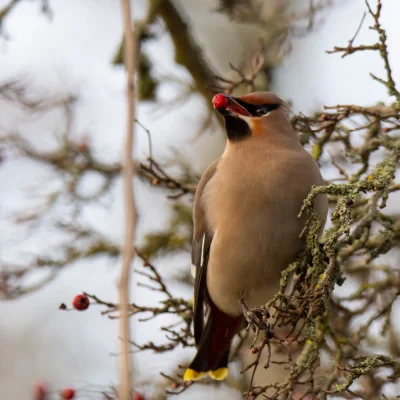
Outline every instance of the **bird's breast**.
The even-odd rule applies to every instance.
[[[270,166],[260,166],[258,170],[247,166],[237,167],[222,164],[214,176],[207,185],[204,191],[202,200],[206,214],[207,221],[214,232],[217,230],[233,232],[239,230],[244,233],[246,228],[257,227],[261,229],[268,223],[270,218],[279,218],[285,207],[285,203],[291,202],[290,195],[281,190],[277,190],[279,186],[278,177]]]

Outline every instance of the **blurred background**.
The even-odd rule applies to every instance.
[[[124,213],[121,193],[120,164],[125,124],[125,72],[121,62],[122,27],[120,5],[117,0],[0,0],[0,338],[0,399],[31,399],[33,384],[46,381],[54,392],[68,384],[78,389],[78,398],[103,398],[99,394],[117,382],[118,323],[100,314],[100,308],[92,307],[84,313],[59,311],[58,306],[63,302],[69,304],[74,296],[83,291],[95,294],[104,300],[117,302],[116,282],[120,263],[118,248],[122,242]],[[366,9],[363,0],[336,0],[320,2],[280,0],[243,1],[239,0],[169,0],[152,16],[156,1],[134,0],[134,18],[141,28],[140,93],[137,118],[142,126],[136,125],[136,160],[144,163],[149,155],[148,128],[152,139],[151,156],[173,176],[190,185],[223,150],[225,139],[221,123],[212,113],[210,105],[214,75],[238,79],[229,63],[241,69],[260,48],[260,37],[265,44],[265,64],[257,79],[257,89],[271,89],[292,104],[294,113],[310,114],[324,105],[349,104],[367,105],[390,101],[385,88],[369,77],[369,71],[381,77],[386,73],[376,52],[363,52],[344,59],[325,53],[337,45],[346,45],[354,35]],[[190,263],[190,198],[169,199],[163,187],[142,170],[135,182],[138,217],[137,237],[139,247],[154,261],[174,294],[180,297],[191,298]],[[166,382],[158,373],[174,370],[193,355],[192,348],[178,348],[170,353],[141,352],[134,355],[135,386],[149,398],[163,398]],[[400,3],[396,0],[385,0],[381,21],[385,28],[394,78],[400,81],[400,52],[398,48]],[[240,399],[242,384],[239,379],[228,384],[194,387],[179,396],[183,399]],[[167,316],[144,323],[132,320],[134,340],[138,343],[162,341],[166,334],[158,329],[169,320]],[[157,304],[162,295],[136,285],[144,280],[136,275],[132,287],[135,302],[148,305]],[[368,16],[357,38],[358,43],[374,43],[377,35],[368,28],[372,20]],[[250,10],[257,10],[257,22]],[[398,300],[394,312],[400,312]],[[247,90],[246,84],[238,92]]]

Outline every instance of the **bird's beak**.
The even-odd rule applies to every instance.
[[[223,115],[231,115],[239,117],[241,116],[246,117],[252,117],[252,114],[244,107],[237,102],[234,97],[232,97],[226,94],[218,94],[213,97],[212,102],[214,108]]]

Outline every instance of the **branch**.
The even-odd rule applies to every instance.
[[[371,9],[367,0],[366,2],[369,12],[374,19],[375,23],[371,29],[375,30],[379,35],[380,45],[379,49],[380,55],[383,60],[387,75],[387,82],[380,79],[371,74],[372,77],[382,83],[387,87],[389,95],[394,96],[396,99],[398,104],[398,108],[400,108],[400,93],[397,89],[393,78],[391,69],[390,64],[388,58],[388,51],[386,42],[387,38],[386,35],[386,31],[381,27],[380,20],[382,5],[381,0],[378,0],[377,9],[375,14]]]
[[[17,4],[21,2],[21,0],[11,0],[8,5],[7,5],[0,10],[0,27],[1,29],[2,24],[4,21],[4,20],[8,15],[14,8]]]
[[[334,386],[333,390],[332,390],[327,393],[339,393],[348,390],[349,388],[354,382],[357,379],[361,376],[366,374],[376,368],[385,367],[389,367],[393,369],[393,373],[390,378],[392,379],[400,376],[400,362],[396,361],[390,357],[378,354],[374,355],[360,357],[362,361],[345,369],[349,374],[344,383],[338,384]]]
[[[137,57],[136,50],[136,37],[134,33],[134,27],[131,21],[131,7],[130,0],[122,0],[122,9],[125,39],[124,44],[125,63],[127,71],[127,123],[124,153],[123,172],[124,195],[125,211],[126,215],[125,222],[125,233],[123,251],[123,259],[120,280],[118,286],[120,306],[120,330],[121,350],[120,379],[119,400],[129,400],[131,396],[132,362],[130,351],[130,343],[131,339],[129,319],[129,315],[130,279],[131,273],[130,269],[134,254],[133,244],[135,239],[136,214],[133,191],[134,164],[132,161],[132,155],[134,151],[135,98],[135,91],[134,84],[136,61]]]
[[[205,99],[210,112],[213,112],[211,101],[213,94],[207,88],[213,84],[215,80],[213,71],[209,66],[205,59],[203,51],[194,38],[190,29],[184,18],[174,5],[171,0],[164,0],[160,2],[159,0],[151,0],[159,3],[159,14],[164,21],[169,32],[175,48],[175,59],[176,63],[185,67],[192,76],[196,88]],[[219,118],[217,123],[222,124]]]
[[[197,184],[189,183],[185,183],[180,180],[173,177],[168,173],[165,170],[160,164],[153,159],[149,157],[147,160],[148,164],[146,163],[139,163],[139,173],[141,177],[149,181],[152,185],[164,188],[175,192],[167,197],[173,199],[177,199],[187,194],[194,194],[196,189]]]
[[[248,73],[245,73],[243,70],[236,67],[230,63],[229,65],[232,71],[233,71],[240,77],[236,80],[228,79],[215,75],[215,79],[220,83],[213,86],[209,87],[215,91],[219,91],[223,90],[228,94],[230,94],[242,85],[246,86],[248,92],[251,92],[255,90],[255,80],[265,67],[265,59],[264,55],[265,51],[265,47],[262,41],[260,41],[260,48],[253,56],[250,61],[250,67]]]
[[[342,58],[359,51],[367,51],[365,50],[379,51],[381,57],[384,63],[384,67],[386,71],[386,80],[379,78],[370,72],[370,75],[373,79],[386,86],[389,95],[395,97],[397,102],[397,109],[400,109],[400,92],[397,90],[395,82],[392,75],[392,72],[388,57],[387,39],[386,32],[381,26],[380,21],[382,6],[381,0],[378,0],[377,5],[376,12],[373,12],[367,0],[365,0],[368,10],[374,21],[374,25],[369,29],[375,30],[379,36],[379,42],[372,45],[362,45],[354,47],[353,43],[361,28],[365,15],[364,15],[360,24],[353,38],[348,42],[348,46],[344,47],[339,47],[335,46],[333,50],[327,51],[328,54],[337,53],[342,53]]]

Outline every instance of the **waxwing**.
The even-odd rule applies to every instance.
[[[265,305],[278,290],[281,273],[305,246],[305,240],[299,238],[306,219],[297,217],[301,207],[313,185],[322,185],[323,181],[317,163],[302,146],[288,119],[288,107],[276,94],[269,92],[255,92],[239,97],[220,94],[213,97],[213,106],[224,119],[227,137],[226,147],[221,157],[212,163],[204,173],[196,191],[194,205],[194,230],[192,252],[192,273],[195,279],[194,294],[194,337],[198,352],[184,374],[184,381],[197,380],[207,375],[216,380],[222,380],[227,377],[229,352],[232,339],[244,327],[243,304],[250,308]],[[326,195],[318,195],[314,202],[315,209],[325,224],[328,205]]]

